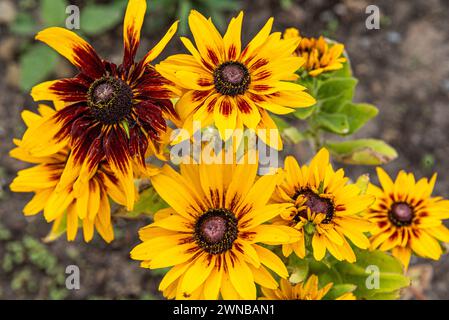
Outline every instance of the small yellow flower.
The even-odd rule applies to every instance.
[[[309,166],[303,164],[301,168],[292,156],[286,157],[284,169],[285,180],[276,188],[271,201],[275,203],[290,203],[291,207],[285,211],[277,218],[272,221],[276,224],[287,225],[293,227],[301,232],[300,241],[290,244],[284,244],[282,249],[285,256],[289,256],[293,251],[302,259],[306,254],[305,231],[312,236],[311,245],[315,259],[319,261],[323,259],[327,250],[338,260],[346,260],[352,263],[357,259],[346,237],[357,247],[364,249],[369,248],[369,239],[363,234],[370,229],[370,224],[364,219],[358,215],[367,209],[374,202],[374,197],[369,195],[361,195],[358,187],[353,184],[348,184],[348,179],[344,175],[343,169],[334,171],[329,161],[329,152],[323,147],[312,160]]]
[[[88,243],[94,236],[94,227],[106,242],[112,241],[114,237],[111,219],[109,197],[119,204],[126,205],[126,195],[124,191],[125,184],[121,183],[112,172],[110,168],[105,162],[101,162],[90,174],[85,167],[76,164],[73,158],[73,154],[67,142],[51,145],[42,144],[34,147],[42,148],[40,155],[32,154],[28,148],[30,135],[36,135],[36,129],[55,114],[55,110],[45,105],[39,105],[39,115],[26,110],[21,114],[28,127],[22,140],[14,139],[14,143],[18,146],[10,152],[11,156],[20,160],[35,164],[33,167],[19,171],[17,176],[10,185],[12,192],[34,192],[35,194],[31,201],[26,205],[23,211],[26,216],[31,216],[43,211],[45,219],[49,222],[53,222],[53,226],[48,238],[50,240],[59,236],[59,230],[66,230],[68,241],[75,240],[80,220],[83,229],[84,239]]]
[[[436,174],[429,180],[425,178],[416,181],[413,174],[400,171],[394,182],[382,168],[377,168],[377,172],[382,189],[370,183],[368,192],[376,197],[376,201],[366,216],[376,226],[371,232],[371,244],[374,249],[378,248],[383,251],[391,251],[394,256],[401,260],[404,266],[408,267],[412,251],[422,257],[438,260],[442,254],[442,248],[438,241],[449,242],[449,231],[441,221],[449,218],[449,200],[431,196],[436,180]]]
[[[160,210],[154,217],[155,222],[141,229],[139,233],[142,242],[131,251],[131,258],[142,261],[141,266],[149,269],[172,267],[161,281],[159,288],[166,298],[173,299],[217,299],[220,295],[224,299],[256,299],[256,284],[273,289],[277,288],[278,284],[267,269],[271,270],[284,279],[289,275],[284,264],[278,256],[260,244],[274,245],[297,241],[299,237],[298,231],[286,226],[278,226],[265,223],[286,209],[288,204],[267,204],[279,177],[275,175],[261,177],[255,182],[257,169],[257,165],[246,162],[239,164],[181,164],[180,174],[168,166],[163,167],[161,173],[152,177],[152,184],[161,197],[169,204],[170,208]]]
[[[285,30],[283,37],[285,39],[302,39],[295,51],[295,55],[303,57],[306,61],[303,67],[307,70],[309,75],[314,77],[319,75],[324,72],[337,70],[343,68],[343,63],[347,61],[343,54],[345,45],[337,43],[329,45],[322,35],[318,39],[301,37],[299,30],[293,28],[289,28]]]
[[[295,285],[292,285],[289,281],[285,279],[281,279],[280,284],[280,288],[276,289],[272,289],[262,288],[262,292],[264,296],[260,299],[273,300],[322,300],[333,286],[333,283],[329,283],[320,289],[319,290],[318,277],[315,275],[311,275],[306,282],[302,282]],[[356,300],[355,296],[350,292],[348,292],[337,298],[334,300]]]
[[[189,16],[189,24],[196,46],[187,38],[180,38],[190,54],[178,54],[170,57],[156,66],[156,70],[179,87],[184,92],[175,107],[184,123],[184,128],[192,134],[194,121],[200,122],[202,128],[215,123],[223,140],[228,140],[236,129],[253,128],[263,141],[274,148],[282,149],[282,142],[278,133],[272,137],[265,130],[278,129],[268,113],[285,114],[293,112],[295,108],[311,106],[316,100],[305,91],[305,87],[289,81],[298,79],[295,71],[304,64],[304,59],[291,56],[299,43],[299,39],[282,40],[279,33],[271,33],[273,18],[269,19],[265,25],[246,47],[242,47],[241,36],[243,13],[232,19],[224,36],[218,32],[211,19],[208,19],[193,9]]]

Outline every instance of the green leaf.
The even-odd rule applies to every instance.
[[[398,290],[391,292],[384,292],[374,293],[374,294],[369,296],[369,299],[372,300],[396,300],[400,298],[400,291]]]
[[[352,284],[336,284],[338,285],[333,285],[329,291],[325,296],[324,299],[327,300],[335,300],[344,294],[349,292],[353,292],[357,287],[356,285]]]
[[[300,108],[296,109],[294,113],[292,114],[297,118],[303,120],[304,120],[311,116],[314,110],[315,110],[315,106],[310,106],[312,107]]]
[[[355,184],[360,190],[360,194],[362,195],[366,194],[367,189],[370,181],[369,175],[368,174],[364,174],[360,176],[359,177]]]
[[[51,242],[57,239],[63,234],[66,232],[67,226],[67,215],[65,212],[64,214],[59,224],[58,224],[56,228],[53,226],[51,230],[43,240],[45,243]]]
[[[15,21],[12,24],[10,28],[11,32],[15,34],[27,36],[32,35],[35,33],[37,28],[36,23],[32,15],[28,13],[23,12],[19,12],[16,17]]]
[[[397,153],[394,148],[393,148],[383,141],[374,139],[359,139],[361,140],[356,140],[341,142],[327,142],[326,146],[330,151],[336,161],[347,164],[366,165],[380,165],[391,161],[397,158]]]
[[[224,0],[208,0],[210,1],[205,1],[210,9],[218,11],[237,11],[241,9],[242,5],[238,1],[232,0],[222,1]]]
[[[374,106],[370,104],[362,103],[357,104],[348,102],[344,104],[338,112],[346,115],[349,123],[349,132],[346,134],[351,134],[357,132],[366,122],[378,115],[378,109]]]
[[[283,136],[289,140],[294,144],[296,144],[306,139],[305,137],[297,128],[293,127],[287,127],[289,128],[285,128],[282,132],[282,136]]]
[[[278,128],[281,132],[287,128],[291,127],[291,125],[283,119],[280,117],[275,115],[271,115],[272,120],[273,120]]]
[[[355,87],[357,83],[357,79],[350,77],[334,77],[336,78],[331,78],[325,81],[321,82],[318,89],[317,98],[321,100],[322,99],[326,99],[332,97],[338,96],[344,92],[348,98],[352,98]]]
[[[325,130],[331,132],[343,135],[349,133],[349,124],[348,120],[346,116],[342,114],[330,114],[321,112],[316,115],[315,120],[318,125]]]
[[[117,4],[106,4],[102,5],[92,4],[93,5],[88,5],[82,10],[80,20],[80,26],[83,32],[89,35],[96,35],[102,33],[111,29],[119,23],[122,19],[123,15],[122,11],[117,8]]]
[[[342,283],[342,278],[340,274],[333,268],[329,261],[325,260],[317,261],[311,256],[308,262],[309,268],[309,275],[316,274],[319,278],[320,285],[324,285],[331,282],[335,285]]]
[[[159,196],[152,186],[140,192],[139,199],[134,206],[133,210],[129,212],[126,212],[123,214],[130,218],[134,218],[138,216],[143,214],[147,215],[151,215],[155,213],[159,210],[168,206]]]
[[[350,77],[338,77],[334,78],[330,78],[324,81],[320,81],[319,83],[317,95],[318,104],[320,105],[320,109],[326,112],[331,113],[338,112],[339,110],[346,102],[351,101],[354,95],[354,90],[357,83],[357,79]]]
[[[290,254],[288,266],[291,268],[289,281],[293,283],[297,283],[301,282],[305,280],[309,271],[309,264],[307,259],[301,259],[294,254],[292,254],[291,256]]]
[[[341,276],[344,283],[356,284],[357,288],[353,293],[360,299],[367,299],[379,293],[393,293],[400,289],[409,285],[410,281],[403,273],[403,269],[399,260],[388,254],[378,250],[374,251],[356,250],[356,255],[357,259],[355,263],[343,262],[336,263],[334,267]],[[370,288],[372,278],[377,274],[379,282],[378,288]]]
[[[56,67],[58,59],[58,54],[49,47],[39,43],[38,43],[31,46],[20,58],[20,86],[23,91],[28,91],[35,85],[48,77]]]
[[[66,8],[68,4],[66,0],[41,0],[41,7],[40,5],[41,13],[41,17],[45,26],[61,26],[64,24],[66,17]]]

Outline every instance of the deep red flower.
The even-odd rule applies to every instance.
[[[173,119],[177,117],[170,99],[173,93],[170,82],[161,76],[150,63],[157,57],[177,30],[177,21],[173,24],[162,40],[139,61],[134,61],[140,41],[140,33],[146,9],[146,0],[129,0],[124,21],[124,54],[122,64],[118,65],[100,58],[90,44],[71,31],[57,27],[48,28],[38,33],[36,39],[44,42],[65,57],[78,68],[79,72],[75,77],[41,83],[33,88],[31,94],[35,101],[47,100],[61,101],[65,104],[50,121],[57,126],[50,123],[42,125],[42,136],[36,139],[53,139],[59,142],[68,138],[72,148],[75,164],[82,164],[88,174],[94,172],[101,160],[106,160],[119,179],[123,181],[128,192],[128,208],[132,207],[134,199],[133,174],[133,164],[144,167],[147,153],[158,148],[162,135],[167,130],[166,118]],[[34,152],[42,152],[37,144]]]

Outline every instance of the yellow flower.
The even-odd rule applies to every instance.
[[[273,245],[298,241],[298,231],[288,227],[263,224],[287,208],[284,204],[267,204],[279,177],[275,175],[260,177],[255,183],[257,168],[257,164],[250,164],[246,161],[240,164],[199,164],[181,165],[179,174],[168,166],[164,166],[160,174],[152,177],[152,184],[159,194],[171,207],[157,212],[154,218],[155,222],[141,229],[139,233],[142,242],[131,251],[131,258],[142,261],[141,266],[149,269],[172,267],[165,276],[159,286],[165,297],[181,299],[218,299],[220,292],[223,299],[256,299],[256,283],[274,290],[278,285],[267,268],[284,278],[288,277],[288,272],[281,259],[271,251],[259,244]]]
[[[262,288],[262,292],[264,296],[260,299],[267,300],[322,300],[333,286],[333,283],[329,283],[319,290],[318,277],[315,275],[311,275],[306,282],[302,282],[295,285],[293,285],[287,280],[281,278],[280,284],[280,288],[276,289],[272,289]],[[356,300],[355,296],[351,292],[347,292],[334,300]]]
[[[55,110],[45,105],[39,105],[39,115],[26,110],[21,114],[28,127],[22,140],[14,139],[14,143],[18,146],[10,152],[11,156],[20,160],[35,164],[33,167],[19,171],[17,176],[10,185],[11,190],[15,192],[34,192],[35,194],[31,201],[26,205],[23,211],[26,216],[31,216],[43,211],[45,219],[49,222],[53,222],[53,226],[48,238],[50,241],[60,235],[60,230],[67,230],[67,240],[71,241],[75,239],[80,221],[83,229],[84,239],[88,243],[94,236],[94,227],[106,242],[112,241],[114,237],[111,221],[109,196],[116,202],[120,204],[126,204],[126,199],[124,187],[111,171],[110,167],[104,162],[100,163],[92,173],[87,173],[83,167],[75,164],[71,150],[66,142],[53,146],[38,145],[44,150],[56,149],[55,153],[48,155],[46,151],[41,155],[31,154],[27,147],[30,134],[36,134],[36,129],[55,114]]]
[[[315,102],[314,98],[305,92],[305,87],[288,81],[297,79],[296,70],[304,63],[304,59],[291,56],[300,41],[295,39],[282,40],[279,32],[270,34],[273,22],[272,17],[246,47],[242,49],[241,36],[243,13],[232,19],[223,38],[211,21],[193,9],[189,16],[189,25],[195,41],[196,48],[188,38],[180,38],[190,54],[178,54],[170,57],[156,66],[156,70],[181,88],[184,92],[175,107],[184,123],[184,129],[192,133],[193,121],[200,121],[202,128],[215,123],[223,140],[228,140],[232,135],[234,129],[242,129],[246,127],[254,130],[264,142],[276,149],[282,149],[282,142],[278,132],[272,137],[265,131],[277,128],[267,111],[277,114],[286,114],[294,111],[294,108],[312,106]]]
[[[356,258],[347,238],[357,247],[364,249],[369,248],[369,240],[363,233],[369,230],[370,224],[358,214],[366,210],[374,202],[374,197],[369,195],[360,195],[360,190],[355,184],[348,184],[348,179],[344,175],[343,168],[335,172],[329,162],[329,153],[323,147],[311,161],[310,166],[304,165],[300,167],[295,159],[290,156],[286,158],[284,167],[285,179],[277,188],[272,199],[272,203],[290,203],[292,206],[281,214],[273,223],[291,226],[300,231],[302,236],[297,243],[283,245],[283,254],[288,257],[293,251],[302,259],[306,254],[305,231],[312,236],[311,245],[315,259],[319,261],[323,259],[327,250],[338,260],[346,260],[353,263]]]
[[[161,137],[167,129],[166,118],[175,119],[177,116],[171,101],[173,88],[172,84],[161,76],[150,63],[160,54],[177,30],[177,21],[173,24],[158,44],[149,51],[138,61],[134,61],[140,42],[140,33],[146,10],[146,0],[129,0],[124,18],[123,35],[124,50],[122,63],[118,65],[100,58],[92,46],[72,31],[58,27],[53,27],[40,31],[35,38],[45,43],[63,56],[79,70],[74,77],[40,83],[32,89],[31,94],[35,101],[64,101],[64,107],[35,130],[39,133],[30,138],[29,151],[37,155],[41,141],[47,140],[51,147],[63,141],[69,141],[76,165],[81,165],[87,169],[91,176],[100,162],[107,161],[109,167],[120,180],[127,183],[125,188],[127,209],[131,210],[134,204],[134,166],[139,166],[141,170],[145,170],[145,157],[150,150],[158,151]]]
[[[308,72],[308,74],[314,77],[319,75],[324,72],[337,70],[342,68],[346,59],[343,55],[345,45],[337,43],[330,45],[321,35],[318,39],[301,37],[299,31],[294,28],[289,28],[285,30],[283,37],[285,39],[300,39],[300,43],[294,54],[305,59],[304,67]]]
[[[436,173],[429,181],[425,178],[416,181],[413,174],[400,171],[394,182],[383,169],[377,167],[377,172],[382,189],[372,184],[368,188],[368,192],[376,197],[376,201],[366,216],[376,226],[371,232],[371,247],[386,251],[391,250],[393,255],[399,259],[407,269],[412,251],[419,256],[438,260],[442,253],[442,249],[438,241],[449,242],[449,231],[441,221],[449,218],[449,200],[431,196],[436,180]]]

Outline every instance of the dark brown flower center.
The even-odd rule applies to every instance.
[[[247,68],[239,62],[231,61],[221,64],[214,72],[214,82],[216,90],[220,93],[224,95],[228,95],[232,96],[239,95],[245,93],[249,86],[251,78]]]
[[[412,207],[408,204],[404,202],[397,202],[392,205],[390,210],[389,213],[389,218],[392,223],[397,226],[403,226],[410,225],[413,219],[414,215],[414,211]]]
[[[95,118],[105,124],[114,124],[119,122],[125,118],[131,113],[132,107],[132,99],[133,97],[132,90],[125,82],[120,79],[111,77],[104,77],[93,82],[88,91],[88,104]]]
[[[331,222],[334,212],[334,206],[331,200],[326,198],[322,198],[317,194],[311,190],[307,188],[298,192],[297,193],[294,198],[296,199],[301,196],[305,201],[302,205],[309,208],[312,213],[322,213],[326,215],[326,218],[321,223],[327,223]],[[300,217],[307,218],[307,210],[305,209],[299,212],[293,219],[299,223]]]
[[[196,223],[194,236],[195,240],[200,247],[207,252],[213,254],[220,254],[232,248],[233,243],[236,239],[238,234],[237,220],[232,212],[226,209],[211,209],[201,215]]]

